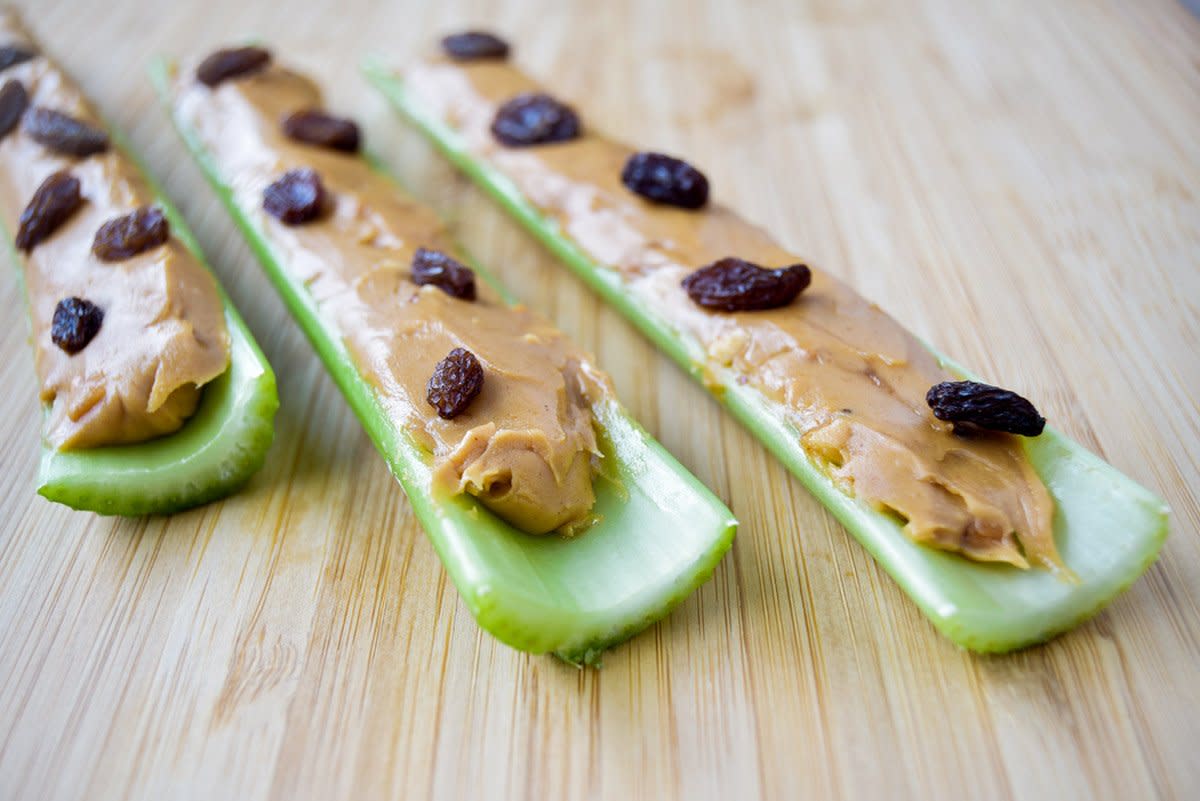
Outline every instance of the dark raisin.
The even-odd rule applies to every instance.
[[[622,181],[627,188],[651,201],[691,209],[701,208],[707,203],[709,191],[708,181],[704,175],[685,161],[661,154],[649,152],[639,152],[631,156],[626,163],[621,174]]]
[[[736,257],[727,257],[694,272],[683,280],[682,285],[692,300],[702,307],[730,312],[771,309],[787,305],[808,286],[811,280],[811,271],[806,265],[800,264],[774,269],[768,269]]]
[[[578,116],[572,108],[545,94],[539,93],[522,93],[502,105],[498,110],[491,125],[491,132],[503,144],[516,147],[571,140],[580,136],[581,127]]]
[[[1046,422],[1029,400],[1013,392],[985,384],[969,381],[947,381],[935,385],[927,392],[926,401],[937,419],[954,423],[956,433],[968,433],[976,429],[1004,432],[1033,437],[1041,434]]]
[[[475,277],[473,271],[441,251],[418,248],[414,255],[411,266],[413,282],[418,285],[432,284],[453,297],[474,302],[476,296]]]
[[[320,110],[311,109],[294,112],[283,121],[282,128],[286,135],[295,140],[335,150],[352,153],[357,152],[360,144],[360,134],[358,126],[351,120],[330,115]]]
[[[427,385],[427,402],[436,409],[439,416],[445,419],[451,419],[462,413],[480,392],[484,381],[484,372],[477,358],[469,351],[463,348],[455,348],[436,365],[434,372]]]
[[[289,170],[279,179],[267,187],[264,191],[263,207],[270,214],[288,225],[296,225],[310,222],[320,216],[326,204],[326,193],[316,172],[309,168]]]
[[[161,246],[168,241],[170,234],[169,223],[163,211],[157,207],[143,206],[130,213],[105,222],[96,232],[92,248],[94,255],[102,261],[113,262],[125,260],[145,251]]]
[[[196,71],[196,76],[199,81],[209,87],[214,87],[227,80],[256,73],[266,68],[271,60],[271,52],[262,48],[250,46],[237,48],[220,49],[211,54],[202,61]]]
[[[80,157],[84,157],[103,152],[109,147],[108,135],[102,130],[67,114],[43,107],[33,107],[24,116],[23,129],[33,139],[56,153]]]
[[[27,252],[46,239],[61,225],[72,216],[82,203],[79,180],[66,171],[59,171],[48,176],[37,189],[20,217],[18,231],[15,242],[18,248]]]
[[[100,330],[104,316],[103,310],[88,300],[75,297],[68,297],[58,302],[52,319],[51,339],[59,348],[69,354],[75,354],[87,346]]]
[[[444,51],[453,59],[462,61],[482,59],[507,59],[510,49],[506,41],[491,33],[480,31],[468,31],[462,33],[450,35],[443,38],[441,42]]]
[[[37,51],[29,47],[21,45],[6,45],[0,47],[0,72],[30,60],[38,55]]]
[[[17,80],[8,80],[0,90],[0,139],[6,137],[17,125],[28,104],[28,96],[23,84]]]

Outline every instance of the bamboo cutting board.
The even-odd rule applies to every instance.
[[[24,0],[27,22],[141,150],[184,211],[280,376],[282,406],[269,463],[239,497],[166,519],[112,520],[53,506],[32,494],[39,422],[28,336],[11,267],[1,270],[0,384],[0,799],[751,798],[1196,798],[1200,787],[1200,407],[1200,23],[1171,0],[1014,2],[779,0],[757,3],[522,2],[454,4],[216,0],[175,2]],[[627,140],[687,156],[710,174],[718,199],[742,210],[963,362],[1037,400],[1051,421],[1168,500],[1173,532],[1158,563],[1103,615],[1051,644],[1006,657],[972,657],[944,641],[843,529],[727,414],[391,116],[355,72],[368,50],[399,63],[438,35],[474,22],[512,36],[521,62],[583,108],[588,121]],[[356,116],[412,189],[450,214],[462,241],[527,301],[596,353],[635,416],[739,514],[741,533],[713,579],[666,621],[609,654],[599,672],[516,653],[480,632],[460,602],[387,470],[156,108],[144,69],[150,54],[194,54],[255,35],[324,80],[331,108]]]

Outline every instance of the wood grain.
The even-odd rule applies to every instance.
[[[0,689],[0,799],[731,798],[1195,798],[1200,782],[1200,407],[1200,136],[1200,23],[1171,0],[758,2],[465,3],[184,0],[173,4],[24,0],[31,27],[133,139],[184,210],[280,376],[283,404],[269,464],[241,496],[168,519],[110,520],[55,507],[32,494],[38,426],[31,357],[11,269],[0,282],[6,324],[0,337]],[[975,658],[946,643],[831,517],[717,405],[396,121],[355,72],[368,50],[400,62],[439,32],[482,23],[514,36],[522,63],[583,105],[590,120],[625,139],[687,155],[706,168],[721,200],[738,207],[968,365],[1039,400],[1052,421],[1169,500],[1173,532],[1157,565],[1105,614],[1049,645],[1004,658]],[[598,354],[628,406],[673,453],[731,504],[743,526],[716,576],[665,622],[609,654],[598,672],[508,650],[477,630],[412,517],[408,504],[155,106],[143,69],[151,53],[188,54],[256,35],[325,80],[332,107],[358,116],[413,190],[449,213],[462,240],[529,302]]]

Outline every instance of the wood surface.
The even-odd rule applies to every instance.
[[[39,424],[30,348],[12,268],[0,270],[0,611],[0,799],[753,798],[1197,798],[1200,793],[1200,409],[1200,22],[1171,0],[660,2],[447,3],[25,0],[26,20],[112,119],[125,128],[186,214],[279,375],[283,407],[268,464],[240,496],[167,519],[111,520],[53,505],[33,495]],[[973,657],[944,640],[846,532],[725,412],[391,115],[356,72],[369,50],[399,64],[438,35],[474,22],[512,36],[523,64],[581,105],[588,121],[632,142],[689,156],[710,174],[716,193],[963,362],[1037,400],[1050,420],[1169,501],[1173,530],[1158,563],[1103,615],[1047,645],[1004,657]],[[249,35],[323,78],[331,107],[356,116],[415,192],[447,211],[463,241],[525,299],[596,353],[635,416],[741,517],[740,536],[712,579],[669,618],[586,670],[513,651],[481,633],[459,600],[398,487],[156,107],[144,69],[151,54],[192,55]]]

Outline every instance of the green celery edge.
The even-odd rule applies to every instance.
[[[615,401],[596,407],[602,454],[616,469],[601,471],[596,484],[598,522],[577,537],[532,537],[505,523],[467,494],[449,496],[433,492],[431,458],[409,436],[392,424],[380,397],[355,368],[343,341],[323,323],[311,294],[290,281],[259,228],[241,209],[198,137],[172,113],[169,61],[158,59],[150,67],[151,78],[176,129],[300,325],[403,490],[463,600],[480,627],[515,649],[536,653],[551,652],[570,664],[599,666],[600,654],[664,617],[710,577],[732,542],[738,524],[726,506],[643,430]],[[483,278],[495,286],[495,279],[481,269]]]
[[[1168,508],[1161,499],[1059,432],[1051,430],[1024,443],[1029,459],[1056,501],[1054,535],[1065,562],[1080,580],[1074,584],[1043,570],[1020,570],[1011,566],[980,563],[911,542],[896,521],[841,491],[808,457],[799,443],[799,431],[787,421],[783,410],[752,387],[738,385],[736,371],[707,364],[701,344],[674,328],[652,308],[627,292],[619,273],[593,261],[562,232],[555,221],[537,210],[508,178],[472,155],[457,133],[432,115],[406,92],[402,79],[375,59],[369,57],[361,67],[368,80],[460,170],[476,182],[591,288],[618,309],[656,345],[712,393],[767,447],[870,553],[942,633],[959,646],[976,652],[1003,653],[1043,642],[1091,618],[1129,586],[1155,561],[1167,535]],[[972,374],[926,344],[947,369],[967,379]]]
[[[77,510],[122,516],[167,515],[222,498],[240,489],[263,464],[274,437],[274,415],[279,405],[275,377],[270,365],[218,279],[216,280],[230,337],[230,367],[204,387],[196,412],[175,433],[142,443],[65,451],[57,450],[43,442],[36,479],[38,495]],[[170,222],[172,233],[183,242],[201,265],[217,278],[185,221],[118,128],[105,121],[112,142],[137,167]],[[7,226],[0,224],[23,298],[28,306],[28,294],[19,257]]]

